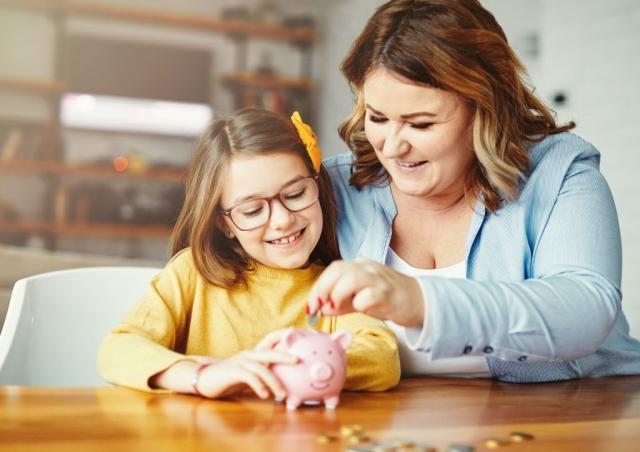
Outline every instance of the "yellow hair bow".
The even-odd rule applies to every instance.
[[[316,172],[320,171],[322,160],[322,154],[318,144],[317,138],[311,127],[308,124],[304,123],[298,111],[296,111],[291,115],[291,120],[297,131],[302,141],[305,146],[313,164],[313,166]]]

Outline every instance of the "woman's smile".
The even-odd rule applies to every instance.
[[[427,160],[423,161],[415,162],[408,162],[400,161],[396,160],[395,162],[398,167],[401,171],[409,173],[418,171],[425,167],[428,162]]]

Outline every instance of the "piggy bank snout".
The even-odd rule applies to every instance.
[[[331,379],[334,375],[334,371],[332,367],[328,364],[324,362],[319,362],[311,365],[310,369],[310,373],[311,377],[314,381],[326,381]]]

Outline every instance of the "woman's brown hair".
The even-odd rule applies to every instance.
[[[171,237],[172,255],[187,247],[191,247],[196,268],[205,280],[212,284],[229,289],[238,285],[246,285],[247,272],[253,269],[253,261],[236,240],[227,237],[221,227],[224,223],[220,206],[222,184],[231,158],[236,155],[250,156],[268,153],[289,152],[302,157],[311,174],[316,174],[311,159],[292,122],[287,117],[262,109],[246,108],[226,118],[214,120],[200,137],[187,176],[185,201]],[[323,215],[323,227],[321,236],[309,259],[327,265],[339,257],[336,229],[336,206],[327,171],[321,166],[318,179],[319,189],[319,200]]]
[[[576,124],[557,125],[552,113],[533,93],[524,81],[525,69],[509,45],[502,29],[491,14],[476,0],[392,0],[378,8],[342,62],[341,69],[355,91],[357,103],[354,111],[340,126],[340,135],[355,155],[351,183],[358,188],[386,181],[388,177],[364,133],[365,109],[362,91],[365,79],[375,68],[384,68],[417,84],[444,90],[457,95],[475,110],[474,127],[475,170],[467,182],[467,192],[477,196],[491,212],[497,210],[504,200],[513,200],[518,196],[520,183],[526,179],[530,166],[527,143],[540,141],[549,135],[571,130]]]

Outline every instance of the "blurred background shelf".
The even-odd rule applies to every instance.
[[[0,5],[60,12],[70,14],[101,19],[141,23],[153,25],[197,30],[217,34],[224,34],[278,40],[293,43],[311,45],[316,39],[315,30],[307,27],[292,28],[288,27],[256,23],[249,21],[197,16],[188,14],[152,9],[142,9],[108,4],[104,2],[98,2],[79,0],[0,0]]]
[[[63,82],[51,80],[42,80],[25,78],[9,77],[0,77],[0,88],[8,90],[13,90],[23,92],[41,94],[59,94],[64,92],[66,88]]]
[[[287,77],[273,74],[260,74],[244,72],[233,74],[228,74],[222,77],[222,82],[228,85],[235,85],[240,87],[253,88],[276,89],[287,89],[309,91],[312,89],[312,81],[304,78]]]
[[[196,139],[214,115],[223,115],[245,107],[263,107],[289,116],[295,109],[313,126],[315,110],[310,107],[315,86],[312,80],[312,51],[317,40],[316,19],[305,5],[268,1],[206,0],[202,2],[103,0],[0,0],[0,183],[0,242],[15,245],[92,254],[99,253],[166,260],[169,253],[168,238],[182,206],[187,166],[193,154]]]
[[[96,237],[119,238],[158,238],[165,239],[170,236],[172,228],[165,225],[148,225],[105,223],[67,223],[40,221],[27,221],[13,222],[0,220],[0,232],[19,233],[25,233],[34,235],[43,234],[50,234],[58,236],[81,236]]]
[[[185,177],[185,170],[158,168],[150,168],[138,172],[126,171],[117,171],[112,167],[106,165],[92,164],[68,164],[51,161],[19,160],[13,160],[6,162],[0,162],[0,172],[63,175],[93,178],[93,177],[129,179],[138,180],[153,180],[169,182],[182,183]]]

